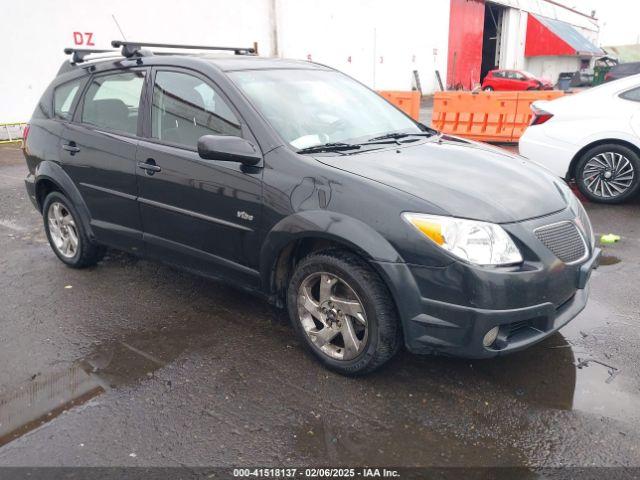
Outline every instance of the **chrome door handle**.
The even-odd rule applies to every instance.
[[[68,144],[64,144],[62,145],[62,149],[68,151],[72,155],[80,151],[80,148],[76,146],[75,142],[69,142]]]
[[[137,164],[138,168],[145,170],[148,175],[152,175],[157,172],[159,172],[163,169],[157,165],[156,165],[154,160],[152,159],[148,159],[147,162],[138,162]]]

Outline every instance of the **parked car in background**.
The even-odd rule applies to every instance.
[[[532,90],[549,90],[553,89],[553,84],[548,80],[539,78],[528,72],[519,70],[492,70],[486,76],[483,81],[482,86],[483,90],[488,91],[509,91]]]
[[[534,115],[531,123],[521,138],[519,144],[521,154],[546,167],[554,173],[568,181],[574,180],[582,193],[592,201],[607,203],[621,203],[637,193],[640,183],[640,75],[635,75],[554,100],[533,102],[532,108]]]
[[[640,62],[631,62],[629,63],[625,63],[619,64],[613,67],[610,71],[606,73],[604,78],[605,82],[613,81],[616,80],[633,75],[640,74]]]

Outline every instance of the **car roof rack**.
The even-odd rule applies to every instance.
[[[222,51],[231,51],[238,55],[251,55],[256,54],[256,49],[253,47],[225,47],[213,46],[191,45],[168,44],[144,42],[114,40],[110,44],[115,48],[122,48],[121,52],[124,57],[129,58],[136,56],[144,56],[149,53],[142,50],[142,47],[148,47],[184,49],[209,50]]]
[[[97,49],[75,48],[65,48],[64,53],[68,55],[72,55],[71,63],[75,64],[79,63],[83,63],[88,55],[99,53],[112,53],[117,54],[117,50],[107,49]]]

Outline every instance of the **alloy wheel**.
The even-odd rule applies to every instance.
[[[48,209],[47,218],[49,233],[53,244],[59,254],[66,258],[72,258],[77,254],[79,242],[78,233],[75,221],[69,210],[61,202],[52,202]]]
[[[303,329],[313,345],[324,354],[334,359],[341,360],[350,360],[358,356],[365,348],[368,336],[368,326],[365,310],[358,296],[345,280],[333,274],[319,271],[308,276],[301,282],[298,293],[298,313]]]
[[[582,174],[584,185],[589,192],[598,197],[605,198],[610,198],[617,197],[623,194],[633,185],[635,174],[634,166],[628,158],[621,154],[616,152],[603,152],[593,157],[586,162]]]

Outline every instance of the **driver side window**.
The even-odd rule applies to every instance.
[[[240,122],[227,104],[217,92],[208,84],[199,78],[186,73],[171,71],[158,71],[155,76],[151,113],[152,131],[152,137],[159,140],[191,148],[196,148],[198,139],[206,134],[241,136]]]

